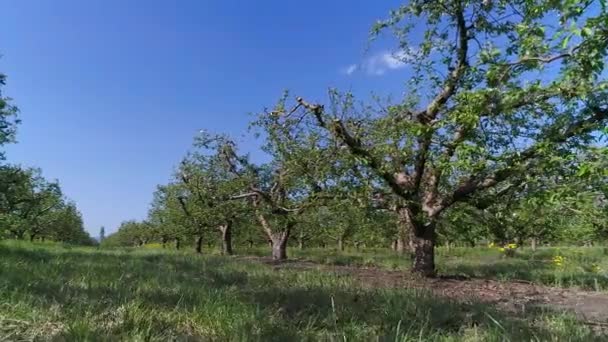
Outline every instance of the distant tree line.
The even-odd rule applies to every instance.
[[[6,238],[38,240],[50,240],[76,244],[93,244],[94,242],[84,229],[82,217],[75,204],[64,196],[58,182],[45,179],[39,169],[7,164],[4,152],[0,150],[0,239]],[[1,87],[5,85],[6,76],[0,73],[0,146],[15,142],[16,130],[19,123],[17,107],[13,105],[11,99],[3,95]]]

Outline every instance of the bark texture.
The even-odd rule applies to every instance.
[[[286,251],[287,247],[287,243],[289,236],[289,229],[285,229],[287,230],[281,232],[273,233],[271,237],[272,245],[272,260],[283,260],[287,259],[287,255]]]
[[[436,242],[435,229],[434,225],[429,225],[417,227],[412,240],[414,249],[412,272],[427,277],[434,277],[436,274],[434,252]]]

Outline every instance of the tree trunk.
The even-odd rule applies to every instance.
[[[536,251],[537,243],[537,239],[535,238],[531,238],[531,247],[532,251]]]
[[[339,237],[337,243],[337,247],[339,251],[344,251],[344,242],[342,237]]]
[[[304,235],[301,229],[299,234],[298,241],[298,247],[300,250],[304,249]]]
[[[287,255],[286,251],[287,247],[287,243],[291,230],[293,227],[293,222],[288,222],[284,230],[282,231],[274,232],[265,217],[258,211],[255,212],[261,225],[263,229],[270,241],[272,253],[271,253],[273,260],[283,260],[287,259]]]
[[[232,238],[231,225],[230,223],[220,226],[220,230],[222,234],[222,254],[225,255],[231,255],[233,254],[232,243]]]
[[[162,237],[161,240],[162,248],[166,248],[167,239],[166,237]]]
[[[250,249],[252,248],[254,243],[253,240],[249,239],[251,240],[247,240],[249,248]]]
[[[289,236],[290,230],[288,227],[286,230],[281,232],[273,233],[271,238],[272,240],[272,256],[273,260],[283,260],[287,259],[287,255],[286,251],[287,247],[287,243]]]
[[[201,254],[202,252],[203,237],[202,236],[198,236],[196,240],[196,249],[195,247],[196,253]]]
[[[415,248],[414,243],[414,232],[415,228],[413,222],[410,210],[406,207],[402,207],[398,209],[398,233],[396,245],[396,250],[398,254],[410,253],[410,254],[414,253]]]
[[[36,234],[31,234],[30,237],[30,242],[33,242],[36,236]]]
[[[412,271],[417,274],[427,277],[433,277],[436,275],[434,255],[436,239],[434,224],[430,224],[422,227],[416,227],[412,240],[414,248],[413,262]]]
[[[395,251],[399,254],[404,254],[406,249],[405,247],[406,245],[404,238],[402,236],[398,236],[398,237],[395,242]]]
[[[180,248],[180,240],[179,238],[175,238],[175,246],[176,250],[179,250]]]

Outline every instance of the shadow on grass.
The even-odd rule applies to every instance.
[[[394,341],[411,339],[435,340],[451,336],[458,339],[471,332],[480,330],[499,340],[518,340],[568,338],[572,340],[591,341],[595,337],[586,331],[577,335],[558,335],[533,322],[542,315],[535,313],[533,317],[522,317],[506,312],[500,312],[487,305],[458,303],[414,289],[363,289],[345,279],[312,270],[274,270],[268,266],[227,258],[176,254],[59,250],[7,248],[1,247],[0,252],[2,267],[0,271],[0,299],[9,305],[25,304],[36,310],[49,310],[59,307],[61,319],[66,328],[58,335],[67,340],[177,340],[238,339],[271,341],[335,339],[360,340],[377,339]]]
[[[523,260],[514,259],[510,260],[498,260],[493,262],[475,263],[462,263],[454,264],[452,263],[445,265],[441,271],[446,274],[458,274],[466,275],[473,278],[494,279],[506,279],[533,280],[533,274],[548,270],[547,264],[543,262],[525,261]]]

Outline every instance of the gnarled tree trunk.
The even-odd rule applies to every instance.
[[[226,224],[220,226],[219,228],[222,235],[222,254],[225,255],[231,255],[233,254],[232,243],[232,233],[231,228],[232,228],[230,223],[226,223]]]
[[[412,240],[414,249],[412,271],[417,274],[427,277],[432,277],[436,275],[434,255],[435,251],[436,237],[434,224],[422,225],[415,227],[415,229]]]
[[[179,238],[175,238],[175,246],[176,250],[179,250],[180,248],[180,240]]]
[[[287,255],[286,251],[287,247],[287,243],[289,236],[290,230],[288,226],[285,231],[273,233],[271,236],[272,244],[272,260],[283,260],[287,259]]]
[[[256,215],[260,224],[261,224],[263,229],[270,241],[269,242],[271,246],[272,254],[272,260],[283,260],[287,259],[287,255],[286,251],[287,247],[287,243],[293,223],[288,222],[286,228],[282,231],[274,232],[263,214],[256,210]]]

